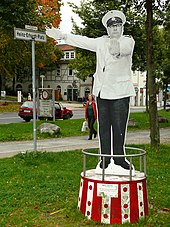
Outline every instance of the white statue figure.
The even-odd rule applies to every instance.
[[[124,146],[129,112],[129,107],[130,97],[135,96],[135,92],[131,77],[132,56],[135,42],[132,37],[123,35],[123,31],[126,18],[122,12],[117,10],[112,10],[106,13],[102,19],[103,24],[107,30],[108,36],[104,36],[96,38],[89,38],[85,36],[70,34],[63,34],[59,29],[53,28],[45,30],[47,35],[55,39],[64,39],[66,44],[72,45],[81,48],[96,52],[96,56],[97,60],[96,65],[96,71],[94,75],[93,95],[95,95],[97,102],[99,133],[100,152],[103,154],[125,155],[125,150]],[[130,167],[128,160],[123,157],[113,157],[115,158],[105,157],[105,173],[109,174],[128,175]],[[96,168],[96,173],[102,173],[103,161],[102,157]],[[132,175],[134,175],[134,168],[132,165]]]

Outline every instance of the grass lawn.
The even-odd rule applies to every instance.
[[[0,142],[7,141],[31,140],[33,139],[33,122],[24,122],[20,123],[2,124],[0,124]],[[50,122],[56,124],[61,128],[61,133],[55,136],[48,135],[47,133],[45,134],[40,134],[37,129],[37,139],[41,139],[59,137],[78,136],[85,135],[85,133],[81,131],[81,127],[84,119],[72,119],[68,120],[57,120],[54,122]],[[131,119],[135,119],[136,123],[136,126],[134,126],[128,127],[128,130],[136,130],[149,129],[149,118],[148,113],[145,112],[141,113],[131,113],[130,116]],[[167,123],[162,123],[161,122],[160,127],[170,127],[170,112],[165,111],[163,110],[158,111],[159,115],[159,116],[163,116],[167,118],[169,122]],[[44,122],[45,121],[37,121],[37,127]],[[97,128],[97,124],[95,124],[96,129]]]
[[[82,155],[81,151],[69,151],[71,152],[51,153],[42,152],[21,154],[11,158],[0,159],[0,173],[1,177],[0,186],[0,227],[8,227],[30,227],[34,226],[39,227],[57,227],[108,226],[88,220],[81,214],[77,208],[77,203],[80,179],[80,174],[82,170]],[[125,224],[122,226],[135,226],[158,227],[169,226],[170,195],[168,191],[169,183],[169,172],[170,168],[169,163],[169,155],[170,145],[161,145],[160,153],[154,153],[145,145],[138,146],[146,150],[147,150],[147,185],[149,201],[149,214],[146,220],[141,220],[135,224]],[[88,159],[88,168],[95,168],[97,161],[92,157]]]
[[[82,155],[81,150],[57,153],[35,152],[23,154],[19,154],[11,158],[0,159],[0,173],[1,177],[0,186],[0,227],[56,227],[109,226],[88,220],[77,210],[77,203],[80,179],[80,174],[82,171]],[[149,146],[142,145],[138,147],[147,150],[147,184],[149,200],[149,214],[146,220],[141,220],[135,224],[126,224],[122,226],[135,226],[156,227],[169,226],[170,221],[169,214],[170,209],[169,204],[170,197],[168,189],[169,185],[169,155],[170,145],[161,145],[160,152],[156,153],[150,150]],[[33,140],[33,122],[24,123],[0,124],[0,141]],[[61,133],[55,137],[81,136],[85,134],[81,130],[83,119],[78,119],[74,120],[59,120],[54,123],[61,127]],[[149,119],[147,113],[131,113],[130,118],[136,119],[136,126],[127,128],[129,130],[136,130],[149,129]],[[157,113],[167,118],[169,122],[160,124],[160,127],[170,127],[170,112],[162,110]],[[88,159],[88,169],[95,168],[97,161],[93,157]],[[40,135],[37,130],[37,139],[51,138],[53,136],[46,134]],[[12,103],[9,108],[14,111],[15,108]],[[44,122],[42,121],[37,121],[37,127]],[[0,106],[0,112],[4,111],[4,106]],[[136,159],[133,163],[137,168]]]
[[[18,112],[19,111],[19,107],[22,105],[20,104],[4,102],[0,102],[0,112]]]
[[[28,140],[32,140],[33,138],[33,123],[32,121],[30,122],[15,123],[7,124],[0,124],[0,132],[1,130],[0,137],[0,141],[11,141]],[[85,133],[83,132],[81,132],[82,122],[83,124],[83,119],[77,119],[71,120],[73,119],[69,120],[58,120],[54,122],[47,121],[49,122],[47,123],[52,123],[58,125],[61,129],[61,130],[60,134],[54,135],[53,136],[47,133],[42,134],[41,135],[37,129],[37,139],[54,138],[61,137],[78,136],[85,135]],[[36,123],[37,127],[44,122],[48,122],[46,121],[39,121],[39,119]]]

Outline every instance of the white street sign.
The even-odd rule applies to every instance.
[[[45,42],[47,41],[46,34],[43,32],[37,31],[25,30],[27,29],[14,28],[14,38],[24,40],[34,40],[40,42]]]
[[[42,42],[46,42],[47,40],[46,35],[44,32],[34,31],[34,28],[30,26],[26,29],[14,28],[14,37],[15,39],[28,40],[32,41],[32,82],[33,100],[33,126],[34,144],[34,151],[38,150],[37,149],[36,131],[36,101],[35,82],[35,42],[37,41]],[[30,29],[32,30],[29,30]]]
[[[25,29],[27,29],[37,31],[38,29],[38,27],[29,25],[25,25]]]

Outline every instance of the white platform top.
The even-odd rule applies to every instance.
[[[106,181],[116,182],[118,181],[122,182],[126,181],[135,181],[142,180],[146,178],[145,174],[143,172],[135,171],[135,176],[133,176],[131,180],[130,180],[130,176],[118,176],[112,175],[108,174],[110,175],[105,174],[104,179]],[[102,181],[102,174],[96,174],[96,170],[94,169],[90,169],[92,170],[86,170],[85,175],[85,177],[83,172],[82,171],[81,176],[90,179],[88,180],[93,180]]]

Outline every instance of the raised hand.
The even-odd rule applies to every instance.
[[[120,53],[120,45],[118,41],[116,40],[118,39],[113,38],[111,39],[110,40],[109,51],[111,55],[116,56],[118,56]]]
[[[54,39],[59,39],[63,38],[63,35],[61,31],[57,28],[51,27],[53,28],[46,28],[46,35]]]

